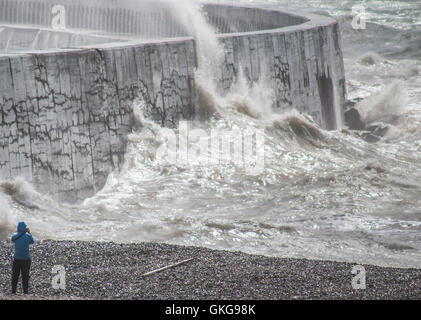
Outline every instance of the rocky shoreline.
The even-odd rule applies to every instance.
[[[409,269],[385,268],[365,265],[367,290],[353,290],[351,283],[354,276],[351,272],[354,265],[347,263],[294,259],[276,258],[250,255],[238,252],[219,251],[195,247],[186,247],[155,243],[123,244],[95,242],[49,241],[37,242],[32,249],[32,264],[29,296],[10,296],[10,275],[13,246],[10,242],[0,242],[0,300],[9,299],[109,299],[170,300],[174,299],[193,300],[251,299],[263,300],[318,299],[421,299],[421,269]],[[52,289],[53,265],[64,265],[66,272],[66,290],[58,290]],[[144,273],[191,258],[194,260],[143,278]],[[18,292],[22,289],[19,283]]]

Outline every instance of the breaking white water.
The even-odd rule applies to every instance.
[[[259,0],[244,3],[310,11],[325,11],[336,16],[341,22],[347,81],[348,98],[360,101],[357,106],[363,116],[372,123],[381,122],[390,126],[388,133],[377,143],[368,143],[348,130],[327,132],[315,125],[309,117],[292,110],[280,115],[271,112],[271,90],[262,82],[249,89],[241,80],[225,98],[216,94],[212,73],[212,56],[217,57],[218,47],[197,11],[182,11],[187,17],[193,12],[194,19],[189,20],[203,50],[202,67],[198,72],[198,81],[202,91],[202,109],[217,112],[217,116],[190,124],[189,131],[173,132],[177,137],[200,130],[210,136],[217,131],[222,139],[239,130],[245,137],[264,131],[264,170],[256,175],[247,173],[247,166],[236,161],[204,162],[193,155],[172,165],[157,156],[157,150],[171,146],[168,130],[144,120],[141,115],[141,101],[135,108],[139,130],[130,134],[125,163],[122,171],[111,174],[103,190],[81,204],[72,206],[55,202],[46,195],[38,194],[26,181],[3,182],[3,193],[0,198],[0,236],[5,237],[11,234],[19,220],[26,220],[37,239],[60,239],[129,242],[153,241],[240,251],[273,256],[333,260],[419,268],[421,259],[421,62],[419,49],[421,5],[414,1],[395,1],[395,11],[391,9],[390,1],[367,1],[370,15],[365,30],[352,30],[352,5],[361,1]]]

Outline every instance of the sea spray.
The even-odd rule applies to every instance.
[[[396,82],[387,86],[380,91],[372,95],[368,98],[358,103],[356,107],[359,111],[362,117],[367,123],[378,122],[393,123],[398,118],[402,111],[402,108],[407,105],[407,99],[408,101],[407,93],[401,82]]]
[[[11,210],[8,202],[6,197],[5,196],[1,191],[0,193],[0,208],[1,206],[0,215],[0,240],[4,240],[9,238],[11,235],[14,229],[9,217],[10,213]]]
[[[189,35],[195,37],[198,62],[198,68],[195,74],[196,81],[198,82],[213,94],[217,92],[217,83],[220,78],[221,66],[223,65],[224,55],[224,49],[218,40],[216,30],[208,23],[204,14],[200,3],[192,0],[183,0],[175,2],[170,1],[169,4],[172,8],[175,19],[185,27]]]
[[[254,254],[344,261],[419,268],[420,255],[419,234],[421,223],[419,218],[421,157],[419,103],[419,76],[413,63],[388,58],[387,64],[383,59],[372,64],[354,60],[349,61],[347,81],[353,97],[364,98],[383,90],[396,77],[403,77],[403,88],[408,91],[408,105],[396,108],[401,122],[396,140],[381,140],[375,144],[369,144],[352,131],[324,131],[309,117],[293,110],[273,115],[270,109],[270,88],[265,87],[264,83],[251,85],[246,78],[240,78],[229,93],[221,94],[213,81],[212,72],[199,74],[201,108],[204,112],[203,118],[189,124],[191,128],[203,130],[210,136],[212,131],[231,132],[233,128],[245,132],[264,128],[265,138],[265,170],[257,175],[246,175],[244,167],[228,162],[222,164],[192,165],[188,162],[173,164],[160,161],[156,152],[163,145],[174,145],[174,141],[166,139],[168,130],[179,135],[178,129],[163,128],[142,118],[142,102],[136,102],[134,109],[136,128],[128,137],[127,151],[122,169],[111,174],[104,189],[80,205],[53,204],[43,198],[31,197],[41,209],[31,209],[16,202],[11,195],[6,197],[10,205],[9,221],[13,223],[20,218],[26,219],[40,238],[126,242],[153,241],[242,251]],[[383,106],[378,98],[364,102],[372,112],[372,121],[379,121],[384,114]],[[349,33],[355,40],[344,44],[362,43],[363,34]],[[385,39],[390,36],[389,30],[377,28],[373,34],[383,33]],[[404,74],[389,72],[391,65]],[[212,60],[212,51],[206,51],[207,56]],[[352,46],[352,53],[359,49]],[[195,31],[191,23],[190,30]]]

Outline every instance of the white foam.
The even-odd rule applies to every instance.
[[[356,107],[359,111],[362,117],[367,123],[378,122],[392,123],[402,112],[402,110],[407,104],[408,99],[406,89],[399,81],[388,86],[364,100],[358,103]]]
[[[14,228],[11,222],[10,215],[11,210],[9,204],[5,195],[1,192],[0,193],[0,208],[1,206],[0,215],[0,240],[3,240],[8,238],[12,233],[14,229]]]

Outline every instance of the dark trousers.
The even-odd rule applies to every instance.
[[[13,261],[12,274],[12,293],[15,294],[16,292],[18,282],[20,273],[22,276],[22,285],[24,293],[24,294],[28,294],[29,282],[29,277],[31,262],[31,260],[20,260],[14,259]]]

